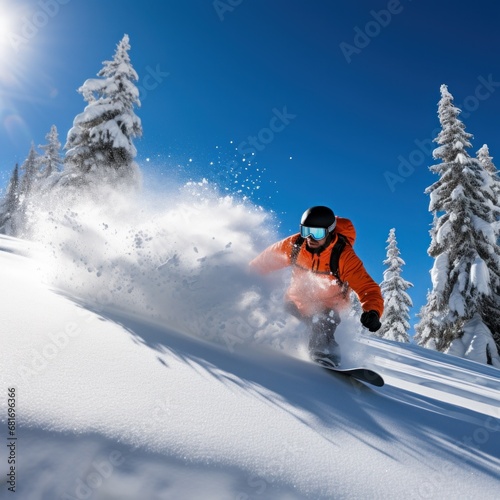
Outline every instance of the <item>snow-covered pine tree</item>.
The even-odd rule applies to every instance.
[[[40,178],[46,180],[48,179],[60,171],[62,163],[62,160],[60,152],[61,148],[61,144],[59,140],[58,133],[56,126],[53,124],[50,130],[46,137],[47,142],[46,145],[40,145],[39,148],[44,152],[40,159]]]
[[[23,173],[20,185],[20,198],[21,202],[25,201],[33,191],[39,177],[38,175],[40,166],[40,156],[32,142],[28,156],[21,166]]]
[[[500,329],[500,315],[497,310],[494,315],[495,291],[500,279],[500,265],[495,250],[495,235],[492,229],[493,215],[491,209],[494,197],[487,174],[479,161],[469,156],[467,149],[471,147],[471,134],[465,132],[464,124],[458,118],[460,110],[453,105],[453,98],[446,86],[442,85],[438,113],[442,129],[435,140],[440,146],[434,150],[433,157],[442,161],[429,169],[441,177],[425,191],[431,196],[429,209],[434,215],[434,225],[431,231],[431,242],[428,252],[435,260],[431,273],[433,288],[428,297],[428,301],[420,313],[421,321],[416,326],[415,340],[421,345],[445,352],[454,340],[462,337],[465,323],[477,315],[494,336]]]
[[[132,186],[138,182],[138,167],[134,161],[136,150],[131,139],[142,135],[141,121],[134,112],[134,106],[140,106],[139,91],[133,82],[138,80],[138,76],[131,64],[128,52],[130,47],[128,34],[124,36],[117,47],[113,60],[104,62],[102,70],[98,74],[100,78],[87,80],[79,90],[88,104],[83,112],[75,117],[73,126],[69,132],[66,144],[65,172],[62,178],[62,182],[77,186],[92,184],[114,184],[118,179]]]
[[[486,170],[494,177],[496,182],[500,182],[500,178],[498,176],[499,173],[495,166],[493,162],[493,158],[490,154],[488,144],[484,144],[476,153],[476,156]],[[497,193],[500,197],[500,192],[497,191]]]
[[[381,337],[390,340],[402,342],[409,342],[410,340],[408,332],[410,327],[409,320],[409,308],[413,306],[411,299],[405,291],[414,285],[401,277],[402,267],[405,263],[401,257],[398,247],[394,227],[389,233],[387,251],[387,258],[383,263],[388,266],[384,273],[384,278],[381,284],[381,289],[384,300],[384,312],[381,319],[382,327],[376,334]]]
[[[0,206],[0,233],[12,236],[17,236],[17,219],[19,207],[19,168],[17,163],[12,173],[6,194]]]
[[[361,324],[359,319],[363,311],[361,303],[356,293],[351,290],[349,295],[350,307],[347,313],[347,318],[352,321],[352,322],[349,328],[352,329],[352,333],[357,333],[361,335],[367,332]]]
[[[495,213],[495,230],[497,238],[497,243],[500,243],[500,179],[499,172],[496,168],[493,162],[493,157],[491,157],[488,146],[485,143],[476,153],[477,158],[489,175],[491,183],[491,188],[494,195],[494,205],[492,209]]]
[[[427,292],[427,300],[426,304],[417,315],[421,319],[416,326],[416,333],[414,340],[419,344],[431,349],[437,350],[437,338],[435,334],[439,329],[443,322],[446,310],[439,305],[439,298],[441,294],[441,289],[434,288]],[[436,230],[438,223],[438,217],[436,213],[433,214],[433,223],[429,232],[432,242],[436,237]]]
[[[40,160],[40,156],[35,148],[34,143],[32,143],[28,156],[21,166],[23,173],[19,185],[19,201],[17,222],[18,221],[17,233],[25,233],[29,225],[30,216],[33,210],[33,196],[37,193],[39,178]]]
[[[491,189],[493,193],[494,197],[492,208],[493,221],[493,228],[497,245],[495,249],[498,261],[500,261],[500,179],[499,172],[493,163],[493,159],[490,155],[488,146],[485,143],[476,153],[478,159],[486,171],[491,184]],[[495,282],[492,286],[494,293],[488,302],[487,311],[496,316],[500,316],[500,282]],[[500,354],[500,322],[492,328],[497,328],[497,330],[492,331],[496,346]]]

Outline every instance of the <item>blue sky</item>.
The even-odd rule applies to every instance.
[[[143,123],[144,137],[136,142],[139,161],[144,170],[156,175],[175,169],[180,176],[220,178],[225,174],[216,171],[244,158],[235,148],[246,151],[252,163],[247,172],[261,187],[251,193],[256,202],[277,212],[283,237],[297,230],[301,213],[310,205],[327,204],[339,215],[350,217],[358,229],[357,251],[376,280],[381,282],[388,231],[394,226],[405,266],[403,276],[416,286],[410,291],[418,312],[430,285],[429,272],[432,262],[427,255],[431,219],[424,189],[437,179],[426,168],[433,163],[430,151],[439,126],[437,111],[440,84],[446,83],[462,110],[466,130],[474,135],[472,155],[486,142],[493,157],[500,154],[500,63],[495,55],[500,44],[500,6],[490,1],[478,0],[471,5],[453,1],[407,0],[360,1],[278,0],[200,0],[139,2],[128,0],[74,0],[0,1],[0,181],[4,188],[14,164],[25,159],[32,141],[41,145],[52,124],[56,124],[63,142],[75,116],[83,110],[85,103],[76,89],[100,70],[104,60],[110,59],[124,33],[130,34],[132,64],[138,73],[143,105],[137,112]]]

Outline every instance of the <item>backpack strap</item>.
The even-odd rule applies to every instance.
[[[345,247],[348,243],[347,239],[343,234],[338,233],[338,237],[336,242],[332,249],[330,257],[330,272],[341,284],[345,283],[341,280],[339,273],[339,262],[340,256]]]
[[[336,242],[332,249],[330,257],[330,272],[342,285],[343,283],[340,277],[339,272],[339,262],[340,256],[346,245],[349,244],[347,239],[343,234],[338,233],[338,237]],[[292,249],[290,256],[291,261],[291,265],[295,265],[300,251],[306,239],[299,234],[295,240],[293,244]]]
[[[304,238],[299,234],[295,241],[294,241],[290,257],[291,259],[291,265],[295,265],[301,248],[305,241],[305,238]]]

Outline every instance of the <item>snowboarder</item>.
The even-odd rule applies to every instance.
[[[356,293],[362,306],[361,323],[373,333],[381,327],[380,318],[383,312],[383,300],[379,286],[366,271],[362,262],[352,248],[355,237],[355,230],[350,220],[336,216],[330,208],[323,206],[314,206],[305,211],[301,218],[300,232],[273,244],[250,262],[250,266],[263,275],[288,266],[293,266],[290,285],[285,295],[286,310],[306,323],[310,330],[308,350],[312,359],[328,358],[335,365],[340,365],[340,351],[334,336],[336,328],[340,322],[339,312],[349,307],[349,293],[351,289]]]

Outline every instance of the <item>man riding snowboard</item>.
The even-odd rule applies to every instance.
[[[362,308],[361,323],[373,333],[381,327],[380,318],[383,312],[383,300],[379,286],[370,276],[352,247],[355,237],[355,229],[348,219],[336,217],[330,208],[323,206],[315,206],[308,209],[301,218],[300,232],[271,245],[250,262],[250,266],[263,275],[289,266],[293,266],[290,285],[285,295],[286,310],[306,323],[310,327],[309,352],[312,359],[320,359],[329,361],[337,367],[340,363],[340,350],[334,338],[335,330],[340,321],[339,311],[350,307],[349,294],[350,288],[358,295]]]

